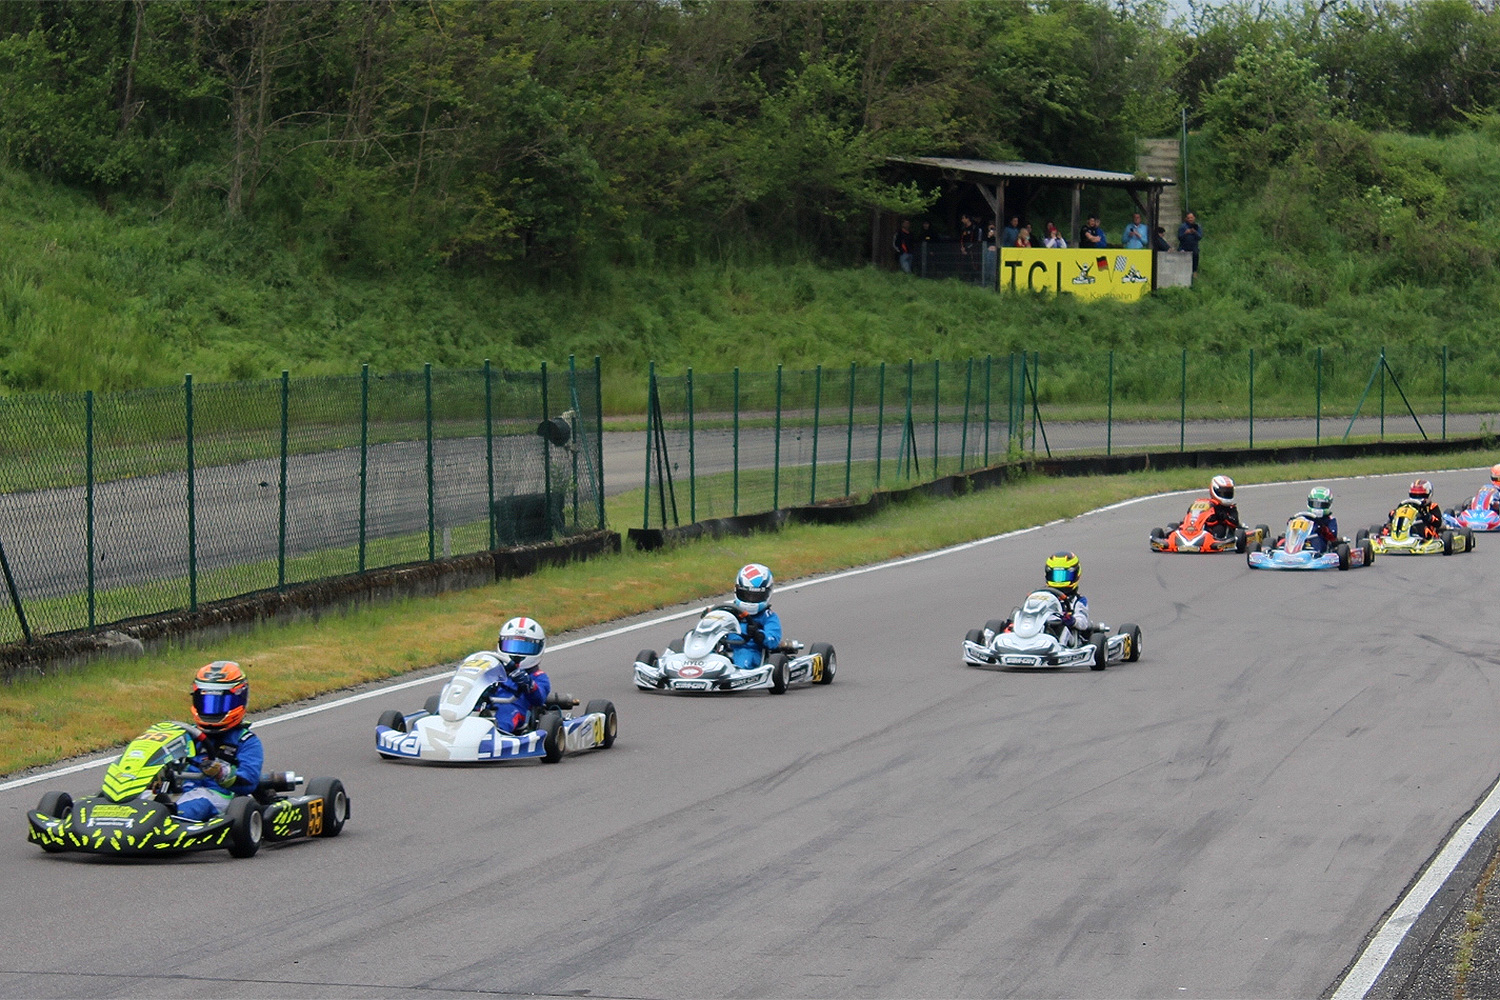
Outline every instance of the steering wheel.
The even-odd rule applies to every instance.
[[[739,618],[739,610],[734,605],[726,604],[720,604],[709,607],[705,610],[700,618],[714,611],[725,611],[735,616],[737,621]]]

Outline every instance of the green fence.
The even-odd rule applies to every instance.
[[[1500,406],[1500,375],[1490,363],[1456,357],[1448,351],[1382,351],[1362,356],[1314,347],[1303,350],[1218,352],[1104,351],[1085,354],[1033,351],[961,360],[715,374],[650,375],[643,527],[669,527],[693,521],[815,503],[994,464],[1008,456],[1250,446],[1290,441],[1320,442],[1400,436],[1435,439],[1490,431]]]
[[[83,628],[325,578],[529,542],[600,528],[604,522],[598,359],[591,367],[510,371],[496,368],[375,374],[366,368],[357,376],[196,384],[189,375],[181,387],[103,394],[14,396],[0,400],[0,541],[16,598],[0,604],[0,642]]]

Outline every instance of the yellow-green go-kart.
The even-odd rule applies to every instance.
[[[48,852],[76,851],[121,856],[169,855],[202,850],[226,849],[235,857],[253,857],[263,842],[338,835],[351,812],[343,783],[334,778],[317,778],[307,783],[305,795],[287,795],[305,781],[293,772],[268,772],[252,794],[233,797],[223,815],[198,822],[175,813],[173,793],[181,790],[182,779],[192,773],[203,733],[184,723],[168,721],[155,724],[128,745],[122,755],[107,768],[100,794],[75,800],[67,792],[49,791],[29,814],[28,840]]]
[[[1417,508],[1411,503],[1402,503],[1395,508],[1388,523],[1384,525],[1372,525],[1367,529],[1361,529],[1358,538],[1367,537],[1377,555],[1448,555],[1474,551],[1474,533],[1470,528],[1444,529],[1437,537],[1425,538],[1417,526]]]

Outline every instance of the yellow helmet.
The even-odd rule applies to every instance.
[[[1060,551],[1053,554],[1046,559],[1044,567],[1045,580],[1048,587],[1065,592],[1076,592],[1080,576],[1080,559],[1071,551]]]

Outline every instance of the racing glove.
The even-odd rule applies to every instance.
[[[517,692],[523,695],[529,694],[536,684],[529,674],[523,671],[519,671],[509,676],[511,683],[516,688]]]
[[[236,773],[234,766],[216,759],[208,759],[201,764],[200,769],[204,775],[214,781],[222,787],[228,788],[234,784]]]

